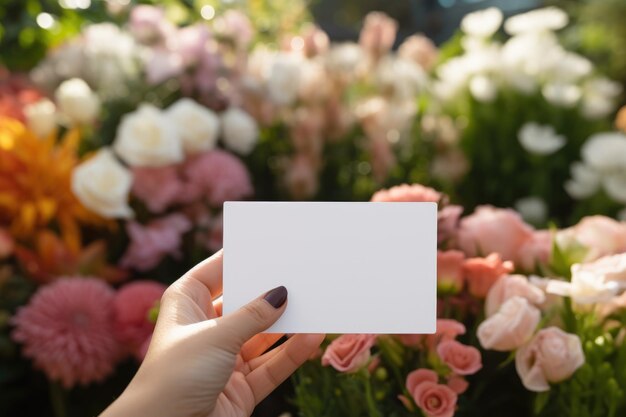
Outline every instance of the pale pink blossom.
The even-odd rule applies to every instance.
[[[133,195],[140,199],[152,213],[161,213],[172,206],[179,203],[187,203],[192,201],[197,198],[199,194],[198,189],[189,184],[185,183],[180,176],[176,165],[169,165],[169,166],[154,168],[137,168],[133,169],[133,182],[132,191]]]
[[[482,363],[480,351],[474,347],[465,345],[455,340],[447,340],[441,342],[437,347],[437,353],[442,361],[455,373],[459,375],[472,375],[482,368]]]
[[[454,415],[458,396],[453,390],[446,385],[438,384],[434,382],[426,381],[417,386],[412,394],[415,402],[427,417],[451,417]]]
[[[126,229],[131,241],[131,242],[120,262],[121,266],[127,268],[133,268],[140,271],[147,271],[157,266],[165,256],[179,257],[182,243],[182,235],[191,229],[191,223],[186,217],[181,214],[171,214],[166,217],[152,221],[146,226],[133,221],[126,224]]]
[[[470,294],[478,298],[485,298],[492,286],[503,276],[513,271],[513,264],[509,261],[503,261],[498,253],[493,253],[485,258],[471,258],[466,260],[464,264],[464,272]]]
[[[460,395],[466,391],[469,387],[469,383],[463,377],[453,374],[448,378],[447,384],[454,392]]]
[[[539,331],[532,340],[518,350],[516,354],[516,368],[522,382],[527,389],[537,392],[546,391],[550,389],[549,383],[558,383],[571,377],[577,369],[583,365],[585,360],[580,339],[577,335],[567,333],[556,327],[549,327]]]
[[[316,25],[310,25],[305,28],[302,33],[304,55],[310,58],[321,55],[327,52],[330,44],[328,35]]]
[[[552,252],[553,240],[553,233],[548,230],[539,230],[533,232],[532,237],[523,244],[521,246],[515,260],[515,265],[525,271],[535,271],[538,265],[546,265],[549,261]]]
[[[601,216],[591,216],[583,218],[577,225],[570,228],[559,231],[556,236],[556,240],[561,247],[566,250],[569,246],[576,243],[584,246],[589,250],[584,261],[592,261],[601,257],[608,255],[626,252],[626,223],[617,221],[607,217]]]
[[[326,366],[330,365],[339,372],[349,373],[353,373],[365,366],[369,362],[371,355],[370,349],[374,344],[376,340],[376,335],[354,334],[347,334],[340,336],[331,342],[322,356],[322,365]]]
[[[225,201],[234,200],[240,200],[253,194],[253,189],[247,168],[240,159],[225,151],[219,150],[213,150],[198,155],[189,159],[185,164],[184,168],[184,174],[188,181],[200,189],[209,204],[213,206],[220,207]]]
[[[413,35],[405,39],[403,43],[399,46],[398,53],[401,58],[410,60],[416,63],[425,69],[428,70],[432,69],[438,58],[438,50],[434,43],[427,37],[421,34]]]
[[[459,292],[464,287],[464,266],[465,256],[463,252],[455,250],[450,250],[448,251],[437,251],[437,277],[438,287],[443,291]]]
[[[311,198],[317,193],[319,185],[317,172],[313,164],[310,159],[303,155],[300,155],[293,158],[288,167],[285,176],[286,183],[292,197],[297,200],[303,200]]]
[[[482,347],[486,349],[490,349],[500,351],[511,351],[516,349],[522,345],[531,338],[540,320],[540,312],[537,308],[530,304],[528,300],[522,297],[514,296],[503,303],[499,311],[480,324],[477,331],[478,338]]]
[[[240,11],[233,9],[229,9],[214,20],[214,29],[220,36],[229,38],[235,44],[236,48],[243,50],[248,47],[253,38],[254,34],[252,25],[248,17]]]
[[[622,253],[616,255],[606,256],[589,263],[580,264],[577,268],[577,272],[587,272],[599,277],[602,281],[607,282],[611,281],[626,282],[626,253]]]
[[[380,57],[388,52],[394,44],[398,26],[397,22],[382,12],[370,12],[365,18],[363,27],[360,33],[359,42],[362,48],[369,52],[376,57]]]
[[[49,379],[59,382],[68,389],[78,384],[85,385],[97,381],[102,381],[114,371],[115,364],[120,357],[120,348],[114,334],[113,325],[113,290],[101,280],[85,277],[59,278],[53,283],[39,289],[26,306],[20,308],[11,321],[15,328],[12,334],[12,338],[23,345],[22,355],[33,360],[35,367],[42,369]]]
[[[501,278],[494,284],[487,295],[485,303],[485,311],[487,318],[497,312],[505,301],[515,296],[519,296],[525,298],[533,305],[540,306],[545,302],[545,293],[541,289],[534,285],[532,285],[526,277],[521,275],[509,275]]]
[[[165,41],[168,37],[172,35],[175,30],[174,26],[166,20],[164,10],[158,7],[147,5],[137,5],[131,10],[129,20],[129,30],[137,40],[143,43],[160,43]]]
[[[447,205],[438,211],[438,222],[437,226],[438,232],[438,243],[440,244],[454,238],[456,236],[459,225],[460,217],[463,211],[463,207],[456,205]]]
[[[469,256],[483,256],[496,252],[500,254],[504,260],[516,261],[522,248],[533,236],[533,229],[523,221],[519,214],[511,209],[501,209],[490,206],[479,206],[473,214],[462,219],[457,237],[459,248]]]
[[[209,30],[205,24],[195,24],[179,29],[176,34],[175,45],[174,49],[179,56],[182,62],[185,67],[195,64],[206,52],[206,47],[207,43],[211,37]]]
[[[438,202],[442,199],[442,194],[431,188],[418,184],[414,184],[410,185],[406,184],[402,184],[388,189],[379,190],[372,196],[371,201],[374,202]]]
[[[131,353],[140,360],[144,358],[143,351],[145,342],[150,339],[154,328],[154,323],[149,320],[149,313],[151,309],[155,307],[161,298],[166,288],[163,284],[153,281],[143,280],[145,281],[135,281],[122,286],[116,294],[114,301],[114,320],[115,332],[118,339],[122,344]]]

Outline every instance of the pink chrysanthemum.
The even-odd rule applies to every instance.
[[[114,301],[115,323],[115,329],[116,335],[122,344],[136,357],[141,360],[145,356],[145,352],[143,348],[144,343],[149,340],[154,329],[154,325],[148,318],[148,314],[162,296],[167,286],[157,282],[144,280],[134,282],[124,285],[117,293]]]
[[[113,331],[113,307],[114,291],[105,283],[99,280],[87,277],[62,278],[49,285],[42,288],[34,295],[27,306],[20,308],[12,321],[15,327],[12,336],[14,340],[23,344],[23,354],[33,360],[36,367],[42,369],[50,379],[60,381],[66,388],[70,388],[78,383],[83,385],[102,380],[111,374],[119,357],[119,346]]]
[[[206,196],[208,202],[213,206],[221,206],[224,201],[233,200],[239,200],[252,195],[253,189],[248,171],[243,163],[235,156],[227,152],[220,150],[212,150],[189,160],[186,164],[184,171],[185,175],[190,182],[200,188]]]

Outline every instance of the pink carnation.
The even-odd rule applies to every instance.
[[[168,216],[154,221],[145,226],[141,225],[136,222],[128,222],[126,228],[131,240],[131,243],[120,262],[121,267],[132,268],[142,271],[147,271],[157,266],[165,256],[170,255],[176,257],[180,256],[180,247],[182,243],[181,235],[191,229],[191,224],[189,220],[181,214],[173,214]]]
[[[114,292],[108,285],[97,279],[81,277],[74,278],[62,278],[38,290],[25,307],[20,308],[12,320],[15,329],[11,335],[14,340],[23,344],[23,355],[32,359],[36,367],[43,370],[50,379],[60,381],[67,389],[77,384],[85,385],[95,381],[102,381],[113,372],[116,362],[120,357],[120,348],[114,335],[113,324],[113,306]]]
[[[371,201],[374,202],[438,202],[442,199],[442,194],[431,188],[418,184],[402,184],[404,185],[395,186],[388,189],[384,189],[377,192],[372,196]]]
[[[220,150],[213,150],[199,155],[189,160],[184,167],[184,173],[190,182],[199,188],[206,197],[209,203],[214,206],[221,206],[225,201],[234,200],[240,200],[253,194],[253,189],[249,175],[245,166],[238,158],[227,152]]]
[[[135,168],[133,171],[133,186],[132,191],[134,195],[144,202],[149,210],[154,213],[160,213],[177,203],[187,203],[192,201],[198,197],[198,190],[182,181],[178,173],[178,167],[174,165],[155,168]]]
[[[142,348],[145,342],[150,339],[155,325],[147,319],[150,311],[161,298],[167,286],[160,283],[146,280],[147,281],[137,281],[124,285],[117,293],[114,300],[115,326],[116,335],[122,344],[124,344],[138,359],[143,359]]]

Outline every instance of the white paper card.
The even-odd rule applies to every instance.
[[[270,289],[283,285],[288,289],[288,305],[284,315],[267,332],[294,333],[371,333],[378,334],[433,333],[436,327],[436,279],[437,207],[435,203],[378,203],[316,202],[227,202],[224,206],[224,267],[223,274],[224,296],[224,315],[232,312]]]

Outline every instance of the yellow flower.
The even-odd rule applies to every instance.
[[[57,229],[69,248],[80,249],[81,241],[80,224],[107,224],[105,220],[83,207],[73,194],[70,187],[72,171],[79,161],[77,150],[81,133],[76,129],[69,130],[62,138],[57,138],[52,135],[48,138],[40,139],[17,120],[8,118],[0,118],[0,226],[7,228],[16,239],[25,242],[33,242],[37,234],[46,229]]]

